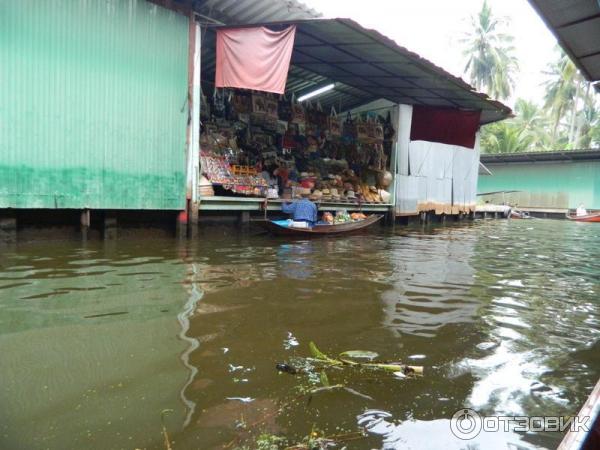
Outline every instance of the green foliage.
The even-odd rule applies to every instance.
[[[514,55],[513,36],[502,32],[502,28],[508,23],[507,19],[495,17],[487,1],[483,2],[482,8],[477,15],[471,17],[471,29],[461,41],[465,46],[463,53],[467,60],[465,71],[469,76],[472,83],[478,90],[484,90],[492,97],[498,99],[506,99],[510,97],[515,84],[514,75],[519,70],[518,61]]]
[[[515,106],[515,118],[484,126],[481,131],[481,147],[483,153],[501,153],[588,148],[600,146],[600,107],[591,90],[590,84],[583,79],[567,56],[561,51],[556,61],[549,65],[549,69],[544,73],[548,79],[545,83],[546,91],[543,108],[529,100],[517,99]]]
[[[275,435],[269,434],[264,433],[259,436],[256,441],[256,450],[278,450],[283,447],[284,447],[286,443],[286,439]]]

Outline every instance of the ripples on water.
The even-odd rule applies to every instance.
[[[288,241],[261,236],[205,236],[193,244],[161,239],[80,244],[70,242],[23,244],[0,253],[0,448],[162,448],[160,411],[174,409],[164,420],[179,448],[217,448],[245,433],[239,424],[260,423],[259,429],[299,439],[315,426],[331,434],[365,425],[371,437],[351,443],[348,448],[463,448],[466,443],[452,438],[448,424],[455,410],[469,406],[484,414],[528,415],[575,414],[600,374],[600,326],[599,281],[600,225],[537,220],[533,221],[487,221],[465,226],[422,230],[399,228],[376,234],[332,240]],[[383,358],[425,365],[425,377],[406,380],[355,373],[328,373],[333,382],[342,382],[374,400],[342,392],[320,393],[307,405],[304,400],[291,403],[302,377],[276,374],[275,363],[308,356],[307,343],[312,340],[331,355],[350,349],[374,350]],[[507,442],[524,447],[555,447],[562,437],[554,433],[506,434],[483,435],[471,444],[484,448],[506,448]]]

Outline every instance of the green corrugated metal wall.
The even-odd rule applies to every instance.
[[[485,164],[493,172],[492,176],[480,176],[478,183],[478,193],[506,190],[518,190],[523,192],[506,194],[504,198],[512,204],[516,204],[522,207],[553,208],[576,208],[581,202],[589,209],[600,209],[600,161],[588,161],[584,162],[568,162],[546,163],[542,162],[524,163]],[[502,195],[497,195],[492,198],[485,197],[492,202],[498,202],[502,200]]]
[[[183,209],[185,204],[185,147],[187,118],[188,22],[186,17],[141,0],[0,0],[0,208]]]

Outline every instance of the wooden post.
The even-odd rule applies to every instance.
[[[115,213],[106,211],[104,217],[103,238],[106,240],[113,240],[117,238],[117,217]]]
[[[241,226],[246,227],[249,225],[250,219],[250,212],[248,211],[241,211],[240,214],[239,218],[239,222]]]
[[[188,236],[190,239],[194,239],[198,236],[199,213],[199,206],[197,202],[190,202],[190,205],[188,213],[189,217],[188,224]]]
[[[16,243],[17,237],[17,219],[14,213],[9,212],[9,213],[0,217],[0,245],[5,244],[11,244]]]

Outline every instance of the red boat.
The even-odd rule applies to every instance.
[[[600,222],[600,212],[594,212],[584,215],[578,216],[575,214],[569,212],[566,214],[566,218],[570,220],[581,222]]]

